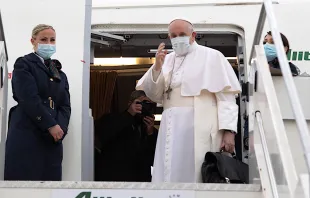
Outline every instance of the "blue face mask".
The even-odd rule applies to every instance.
[[[275,45],[267,43],[264,45],[264,48],[267,59],[268,62],[274,60],[277,56]]]
[[[41,57],[46,60],[47,59],[51,58],[51,57],[56,51],[56,45],[50,44],[38,44],[37,54]]]

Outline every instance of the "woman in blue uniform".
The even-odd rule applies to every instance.
[[[62,168],[63,148],[62,141],[67,133],[71,113],[69,87],[66,75],[61,69],[61,63],[57,60],[52,60],[51,57],[56,51],[56,33],[52,26],[41,24],[33,29],[31,41],[33,46],[34,52],[17,59],[14,66],[12,81],[13,98],[18,104],[10,110],[9,117],[9,123],[6,147],[4,180],[11,180],[46,181],[60,181],[62,178]]]

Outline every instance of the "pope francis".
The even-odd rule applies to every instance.
[[[194,32],[193,26],[189,21],[181,19],[175,19],[169,25],[169,34],[174,52],[167,54],[164,43],[160,44],[157,51],[155,63],[138,82],[136,88],[144,91],[150,99],[159,103],[163,104],[164,110],[162,116],[155,154],[152,182],[169,182],[192,183],[201,182],[201,168],[206,152],[211,151],[216,152],[223,149],[229,152],[233,152],[235,143],[234,137],[237,132],[238,110],[235,97],[241,90],[239,82],[231,66],[223,54],[216,50],[199,45],[195,42],[196,32]]]

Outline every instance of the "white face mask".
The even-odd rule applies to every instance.
[[[188,36],[184,36],[180,37],[176,37],[171,39],[172,47],[177,55],[184,55],[188,53],[190,45],[190,37]]]

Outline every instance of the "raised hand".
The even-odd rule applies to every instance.
[[[163,50],[165,49],[165,43],[161,43],[158,48],[158,50],[156,54],[156,57],[154,69],[157,71],[160,71],[164,62],[165,58],[167,54],[167,50]]]

